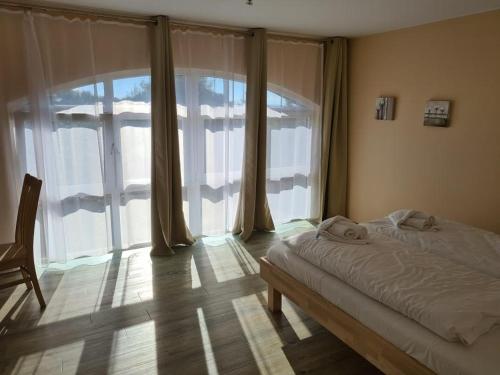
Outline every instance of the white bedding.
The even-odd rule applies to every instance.
[[[423,364],[437,373],[447,375],[498,374],[500,367],[500,328],[496,328],[479,338],[470,346],[446,341],[414,321],[367,296],[359,291],[294,254],[285,244],[280,244],[271,248],[268,253],[268,257],[271,262],[325,298],[405,352]]]
[[[435,219],[440,231],[416,231],[400,229],[394,226],[388,218],[384,218],[366,223],[363,223],[371,233],[376,232],[399,240],[419,248],[426,249],[434,253],[495,277],[500,278],[500,235],[463,224],[439,218]]]
[[[413,319],[442,337],[450,341],[461,341],[466,344],[471,344],[481,335],[487,332],[494,326],[500,324],[500,280],[424,250],[412,247],[402,242],[377,233],[372,233],[368,239],[370,244],[348,244],[317,237],[314,230],[290,238],[284,242],[297,255],[380,302]]]

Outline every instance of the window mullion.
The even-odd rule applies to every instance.
[[[110,196],[110,214],[112,246],[114,250],[122,248],[121,235],[120,210],[120,190],[118,184],[118,179],[117,164],[115,160],[119,155],[117,152],[118,143],[116,141],[113,106],[114,99],[113,80],[110,78],[104,80],[103,115],[104,113],[104,146],[105,152],[104,165],[105,197]]]
[[[203,120],[201,115],[201,111],[199,93],[199,89],[200,75],[191,71],[186,75],[188,89],[187,92],[187,107],[188,117],[190,146],[186,149],[191,150],[189,158],[189,163],[191,171],[190,181],[192,181],[188,196],[190,199],[189,206],[190,210],[189,215],[190,219],[190,223],[193,228],[202,228],[202,188],[203,172],[202,165],[204,162],[204,150],[200,143],[203,136]]]

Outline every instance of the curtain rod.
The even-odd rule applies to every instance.
[[[155,24],[156,20],[152,17],[146,16],[131,15],[124,13],[111,12],[98,10],[100,11],[90,9],[59,6],[50,5],[42,3],[20,3],[12,1],[0,1],[0,7],[15,10],[29,10],[44,13],[66,15],[76,17],[80,16],[100,18],[106,20],[110,20],[140,24]]]
[[[87,8],[79,8],[49,5],[44,3],[36,3],[32,2],[24,3],[20,3],[13,1],[0,1],[0,7],[11,9],[18,9],[34,11],[45,13],[54,13],[63,15],[92,17],[123,22],[129,22],[139,24],[156,24],[155,18],[150,16],[142,16],[106,11],[99,11]],[[252,35],[251,29],[201,23],[172,19],[171,18],[170,23],[173,28],[180,29],[186,29],[206,31],[239,35],[245,36]],[[306,36],[275,32],[268,32],[268,38],[272,40],[296,41],[301,42],[318,43],[322,43],[328,38]]]
[[[181,30],[196,30],[205,31],[238,35],[246,36],[252,34],[251,30],[243,28],[231,27],[202,23],[198,23],[180,20],[174,19],[170,19],[169,25],[174,29]]]
[[[327,38],[321,37],[316,38],[314,37],[305,36],[283,33],[273,32],[269,32],[268,35],[268,39],[275,40],[287,41],[296,42],[312,43],[317,44],[321,44],[327,40]]]
[[[231,27],[219,25],[186,21],[174,19],[170,19],[170,24],[174,29],[187,30],[194,30],[207,31],[240,35],[246,36],[247,35],[252,35],[252,28]],[[273,32],[271,31],[267,33],[269,39],[276,40],[293,41],[315,43],[319,44],[327,40],[327,38],[321,37],[314,37],[285,33]]]

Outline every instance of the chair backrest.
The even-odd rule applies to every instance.
[[[42,182],[42,181],[28,174],[26,174],[24,178],[23,186],[19,205],[16,225],[15,242],[24,246],[31,251],[26,252],[28,257],[33,256],[32,252],[37,209]]]

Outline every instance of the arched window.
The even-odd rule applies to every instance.
[[[100,255],[112,249],[124,249],[150,244],[151,98],[151,80],[149,71],[126,71],[100,76],[96,83],[85,80],[59,85],[51,90],[48,108],[52,124],[49,133],[43,137],[33,133],[41,130],[33,126],[34,116],[26,99],[10,104],[11,117],[14,122],[16,141],[22,170],[35,175],[43,175],[41,169],[53,168],[54,177],[50,182],[50,189],[57,191],[58,202],[52,202],[53,207],[57,206],[60,233],[52,233],[52,237],[62,237],[69,258],[92,255]],[[38,215],[38,225],[51,226],[42,207]],[[40,160],[43,153],[50,154],[53,165],[43,164]]]
[[[114,249],[124,249],[150,242],[149,188],[150,120],[150,28],[145,25],[90,19],[83,16],[54,16],[43,13],[10,11],[0,14],[0,18],[10,31],[9,38],[3,38],[2,49],[5,53],[0,70],[5,89],[2,93],[0,112],[1,121],[11,124],[8,143],[19,162],[10,163],[13,167],[8,182],[9,193],[21,190],[18,185],[24,172],[30,172],[43,180],[38,213],[36,256],[39,262],[64,262],[82,256],[103,255]],[[8,201],[17,201],[12,193]]]
[[[240,190],[244,150],[246,90],[244,37],[239,36],[187,30],[175,30],[172,35],[176,81],[177,112],[180,142],[184,213],[189,228],[194,235],[214,235],[226,233],[233,228]],[[295,219],[318,218],[319,195],[320,121],[322,49],[319,43],[301,43],[269,40],[268,45],[267,142],[267,194],[272,216],[277,225]]]
[[[196,69],[178,69],[176,76],[177,112],[178,121],[184,203],[184,213],[189,226],[196,234],[213,235],[230,231],[234,222],[240,189],[244,150],[245,104],[246,82],[232,77],[217,76],[213,73]],[[271,212],[276,223],[284,223],[294,219],[315,218],[317,214],[315,210],[319,177],[319,105],[273,84],[267,93],[267,193]]]

